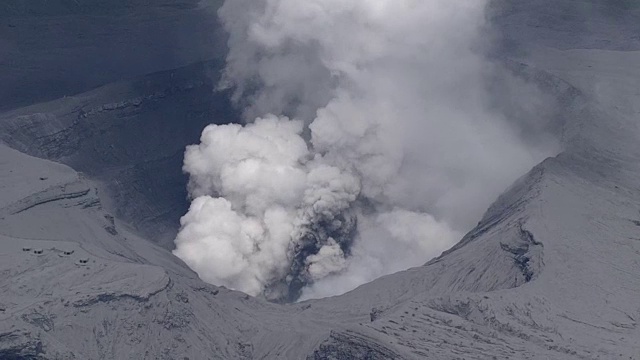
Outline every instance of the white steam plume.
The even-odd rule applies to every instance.
[[[381,275],[422,264],[452,245],[506,186],[548,153],[520,140],[516,124],[489,110],[485,81],[492,68],[477,51],[482,45],[478,35],[484,24],[484,0],[227,0],[218,14],[230,36],[224,85],[236,89],[234,98],[243,108],[248,125],[211,125],[204,130],[200,144],[187,148],[184,170],[190,175],[190,193],[195,198],[176,241],[176,253],[206,281],[281,301],[338,294]]]

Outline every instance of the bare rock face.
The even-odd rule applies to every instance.
[[[401,358],[400,355],[371,339],[369,339],[359,334],[346,332],[346,333],[331,332],[329,338],[322,343],[313,353],[306,358],[309,360],[334,359],[366,359],[375,360],[396,359]]]

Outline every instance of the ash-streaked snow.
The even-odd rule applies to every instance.
[[[281,306],[202,282],[187,266],[169,252],[136,234],[126,223],[110,215],[110,193],[104,191],[95,174],[80,174],[67,166],[28,156],[0,144],[0,345],[0,358],[35,359],[329,359],[333,358],[416,359],[638,359],[640,306],[640,151],[639,101],[640,55],[631,44],[637,44],[637,32],[606,12],[593,12],[589,33],[579,28],[541,28],[536,25],[562,23],[563,15],[584,2],[539,0],[507,8],[500,29],[527,48],[526,39],[550,38],[525,52],[501,53],[518,78],[538,84],[539,90],[555,100],[554,108],[539,110],[559,123],[563,152],[535,166],[497,198],[474,229],[448,251],[428,264],[377,279],[341,296]],[[42,119],[68,119],[64,104],[77,103],[79,96],[1,114],[4,143],[66,163],[70,159],[46,151],[53,144],[66,144],[55,130],[76,136],[79,127]],[[91,92],[92,106],[130,100],[131,92],[113,93],[107,87]],[[185,104],[173,96],[165,96],[152,104]],[[143,105],[130,121],[156,111]],[[76,118],[77,123],[93,130],[93,119]],[[109,154],[107,143],[94,145],[97,154]],[[583,11],[565,21],[580,23]],[[78,166],[86,158],[74,154]],[[115,130],[106,126],[104,133],[113,134]],[[615,27],[615,37],[606,36]],[[554,6],[564,9],[558,16]]]

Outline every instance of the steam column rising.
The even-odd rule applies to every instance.
[[[452,245],[504,188],[544,156],[540,151],[524,144],[506,118],[487,109],[486,74],[491,68],[476,50],[480,45],[478,34],[484,23],[484,2],[475,0],[227,0],[218,13],[231,38],[222,87],[233,87],[235,104],[243,108],[247,125],[209,125],[203,132],[200,144],[188,147],[183,168],[190,176],[189,193],[194,199],[176,240],[176,252],[203,280],[279,301],[339,294],[379,276],[422,264]]]

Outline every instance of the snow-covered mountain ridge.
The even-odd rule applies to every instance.
[[[619,50],[552,46],[547,43],[523,54],[509,55],[509,61],[527,78],[537,83],[560,103],[558,118],[562,125],[562,153],[539,164],[504,193],[488,210],[480,223],[453,248],[424,266],[383,277],[342,296],[280,306],[204,283],[169,251],[148,241],[111,213],[111,200],[91,173],[84,176],[67,166],[23,154],[0,145],[0,273],[0,359],[227,359],[231,358],[300,359],[427,359],[640,359],[640,190],[640,52]],[[3,141],[24,151],[39,152],[29,146],[29,138],[6,137]],[[21,131],[17,117],[9,113],[0,116],[2,129]],[[32,113],[50,113],[51,104],[35,109]],[[127,96],[116,95],[108,104],[126,100]]]

